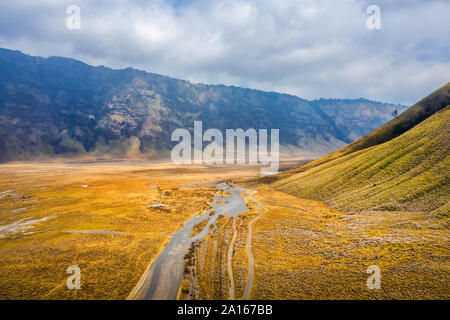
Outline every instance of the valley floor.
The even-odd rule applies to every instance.
[[[450,299],[449,228],[436,230],[424,220],[422,214],[407,212],[362,212],[351,215],[331,209],[321,202],[297,198],[275,190],[270,186],[251,183],[246,178],[257,175],[256,167],[176,167],[170,164],[133,162],[77,163],[56,163],[16,163],[0,165],[0,299],[126,299],[150,264],[167,245],[173,233],[196,213],[207,212],[218,190],[215,186],[220,181],[232,181],[247,192],[243,195],[250,210],[236,218],[222,216],[217,219],[217,229],[201,241],[193,244],[185,258],[184,278],[179,293],[180,299],[227,299],[231,297],[257,299]],[[81,290],[67,290],[67,269],[72,264],[81,268]],[[368,290],[366,269],[375,264],[381,269],[381,289]],[[249,267],[255,271],[247,294]],[[249,251],[255,260],[251,268]],[[197,226],[192,233],[199,232],[203,226]],[[249,238],[249,226],[252,221],[252,233]]]
[[[253,225],[252,251],[255,261],[253,288],[250,295],[252,299],[450,299],[449,230],[434,230],[423,224],[424,220],[418,213],[400,212],[361,213],[351,215],[331,209],[321,202],[297,198],[274,190],[269,186],[247,185],[258,192],[254,196],[269,210]],[[233,233],[232,220],[223,218],[218,232],[211,234],[207,240],[196,245],[191,252],[188,263],[189,267],[180,297],[191,299],[229,299],[229,282],[226,269],[228,245]],[[248,274],[248,260],[246,244],[249,222],[259,213],[254,210],[236,220],[238,235],[234,244],[233,267],[235,298],[243,298]],[[367,279],[372,275],[365,273],[370,265],[379,266],[381,273],[381,290],[367,288]]]
[[[184,222],[198,212],[207,209],[216,191],[214,187],[217,182],[243,176],[256,175],[258,169],[246,167],[239,168],[181,167],[166,163],[130,162],[121,161],[100,163],[90,162],[16,163],[0,165],[0,299],[126,299],[149,264],[165,246],[174,232],[183,227]],[[70,265],[77,265],[81,270],[81,290],[68,290],[66,284],[68,277],[66,270]]]

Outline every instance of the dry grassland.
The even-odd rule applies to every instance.
[[[450,299],[449,232],[419,213],[404,211],[366,211],[350,214],[331,209],[321,202],[299,198],[274,190],[271,186],[246,183],[240,179],[255,175],[256,168],[173,167],[169,164],[121,162],[100,164],[88,163],[10,164],[0,166],[0,299],[125,299],[149,264],[165,246],[171,235],[196,213],[207,211],[217,189],[213,187],[218,181],[237,180],[239,186],[258,191],[254,197],[269,209],[253,226],[252,249],[255,260],[253,284],[250,297],[254,299]],[[233,232],[233,218],[221,217],[217,221],[218,229],[193,246],[185,258],[185,279],[182,284],[179,297],[183,299],[229,299],[230,284],[227,269],[227,255]],[[249,222],[259,215],[252,200],[246,199],[250,210],[236,219],[237,234],[232,259],[235,299],[243,298],[248,275],[248,259],[246,244]],[[81,267],[82,290],[66,289],[67,269],[71,264]],[[366,271],[369,265],[378,265],[381,270],[381,290],[368,290],[366,283],[369,276]],[[198,234],[203,226],[194,227],[192,235]]]
[[[186,220],[196,213],[207,209],[216,191],[213,187],[217,181],[256,174],[256,168],[175,167],[170,164],[135,162],[76,163],[55,162],[51,163],[15,163],[0,166],[0,299],[125,299],[148,265],[164,247],[173,232],[181,228]],[[70,275],[65,270],[71,265],[78,265],[81,269],[81,290],[68,290],[65,282]],[[160,203],[170,205],[167,207],[148,207]]]
[[[363,212],[351,215],[331,209],[321,202],[297,198],[275,190],[267,185],[246,185],[257,192],[254,197],[269,209],[253,226],[252,252],[255,258],[255,274],[250,299],[450,299],[449,230],[435,230],[423,214],[408,212]],[[207,299],[228,299],[228,282],[226,252],[232,233],[232,219],[222,218],[221,228],[196,246],[193,272],[186,277],[192,285],[185,283],[186,291],[182,298]],[[242,299],[248,272],[248,258],[245,248],[248,224],[257,214],[253,209],[237,218],[238,236],[234,247],[233,264],[233,273],[235,281],[235,298]],[[381,268],[381,290],[368,290],[366,269],[373,264]],[[195,291],[195,295],[187,294]]]

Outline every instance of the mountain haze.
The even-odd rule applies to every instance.
[[[362,99],[324,99],[309,101],[291,95],[218,85],[197,84],[132,69],[113,70],[102,66],[93,67],[72,59],[56,57],[45,58],[29,56],[17,51],[0,49],[0,161],[27,160],[41,157],[93,155],[103,157],[167,157],[174,144],[170,139],[172,131],[179,127],[193,130],[193,121],[203,120],[203,129],[216,128],[224,132],[228,128],[280,129],[281,153],[311,158],[333,151],[368,133],[393,118],[392,113],[395,109],[400,113],[407,108],[399,105],[381,103]]]

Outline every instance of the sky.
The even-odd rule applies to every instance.
[[[450,0],[201,0],[17,0],[11,1],[1,0],[0,5],[0,47],[17,50],[31,55],[71,57],[92,65],[103,65],[114,68],[130,67],[194,82],[231,85],[292,94],[306,99],[329,98],[367,98],[380,101],[411,105],[450,80]],[[367,28],[367,20],[374,22],[373,11],[367,12],[369,5],[376,5],[380,10],[380,29]],[[72,4],[80,9],[80,28],[73,28],[73,11],[66,12]]]

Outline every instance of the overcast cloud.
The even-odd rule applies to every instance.
[[[20,0],[10,1],[2,0],[0,4],[0,47],[20,50],[31,55],[72,57],[94,65],[103,65],[115,68],[132,67],[196,82],[233,85],[293,94],[309,99],[324,97],[343,98],[365,97],[381,101],[411,104],[450,80],[450,0],[444,0],[317,0],[122,0]],[[366,9],[371,3],[381,7],[382,30],[368,30]],[[78,5],[81,9],[81,30],[69,30],[66,26],[66,10],[69,5]]]

